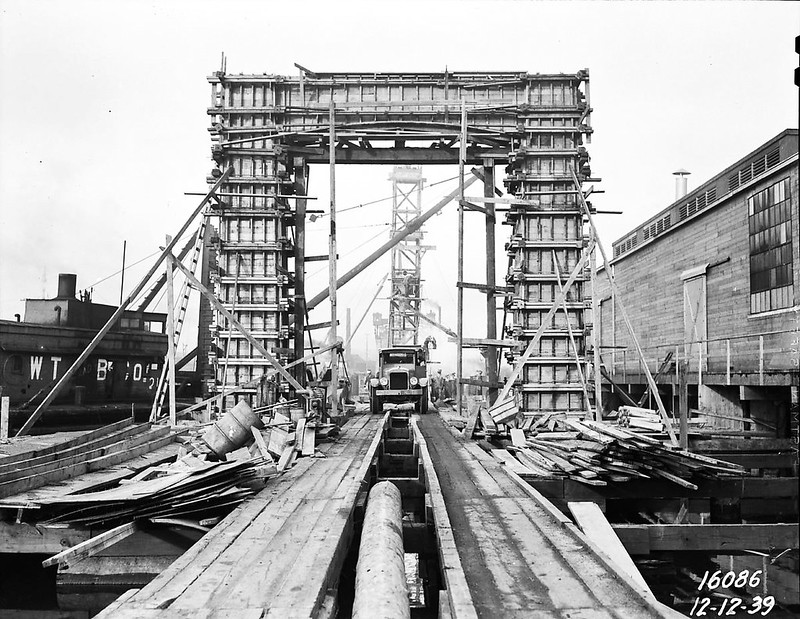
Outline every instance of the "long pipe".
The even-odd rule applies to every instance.
[[[149,280],[153,276],[167,256],[171,254],[176,243],[187,230],[192,222],[203,209],[216,191],[227,179],[234,170],[231,166],[224,172],[202,200],[165,248],[147,273],[113,314],[45,398],[19,430],[17,436],[26,435],[48,407],[105,336],[117,322],[132,301],[144,288]]]
[[[425,222],[435,215],[450,202],[460,195],[460,186],[446,196],[430,209],[404,226],[390,239],[361,262],[339,278],[336,283],[336,287],[341,288],[376,260],[408,236],[421,228]],[[311,310],[328,297],[329,291],[325,289],[307,302],[307,309]],[[464,182],[464,189],[479,179],[474,176]]]
[[[394,619],[411,619],[404,563],[404,552],[402,530],[401,496],[397,486],[385,480],[373,486],[369,494],[359,550],[359,557],[356,569],[355,596],[352,615],[353,619],[371,619],[377,617],[390,617]]]

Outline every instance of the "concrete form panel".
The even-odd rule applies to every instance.
[[[457,163],[462,99],[468,115],[467,164],[491,160],[508,165],[505,183],[508,193],[528,203],[512,206],[505,219],[513,231],[506,248],[512,263],[506,279],[513,290],[504,301],[512,320],[505,335],[526,344],[549,308],[558,288],[554,256],[564,282],[586,246],[584,223],[570,175],[574,170],[582,180],[588,176],[588,156],[582,140],[589,133],[588,70],[573,74],[530,74],[521,72],[371,73],[303,73],[299,76],[213,74],[211,78],[212,153],[221,170],[233,165],[235,172],[220,192],[241,195],[222,197],[218,269],[214,285],[224,304],[285,363],[294,357],[293,341],[303,330],[289,324],[295,295],[302,295],[289,275],[294,219],[294,202],[281,197],[294,193],[296,161],[327,163],[328,110],[331,100],[336,106],[337,163]],[[558,312],[524,370],[521,387],[524,408],[528,413],[584,413],[585,405],[564,315]],[[216,384],[251,381],[268,367],[235,333],[229,347],[223,325],[212,326],[221,358],[227,357],[228,377],[217,376]],[[567,303],[569,322],[576,338],[578,362],[585,363],[585,330],[591,323],[587,273],[581,273],[569,292]]]

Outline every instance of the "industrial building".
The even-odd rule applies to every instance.
[[[739,430],[744,426],[734,419],[753,418],[745,427],[775,428],[778,437],[787,437],[790,428],[789,407],[797,400],[800,317],[800,226],[798,204],[798,130],[787,129],[687,193],[628,233],[614,243],[611,266],[631,322],[652,373],[664,366],[660,380],[664,395],[677,397],[679,362],[686,362],[690,409],[706,414],[711,425]],[[619,312],[617,300],[603,278],[599,278],[600,334],[604,362],[614,382],[638,398],[646,387],[642,364],[633,349],[633,342]],[[687,173],[682,170],[677,173],[678,188]]]

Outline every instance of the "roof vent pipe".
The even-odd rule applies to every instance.
[[[680,169],[672,174],[675,176],[675,200],[679,200],[688,194],[688,181],[687,177],[691,173],[684,169]]]
[[[73,274],[60,273],[58,277],[58,294],[57,298],[66,298],[73,299],[76,295],[76,289],[77,275]]]

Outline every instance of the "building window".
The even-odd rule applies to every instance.
[[[748,199],[750,251],[750,313],[760,313],[792,306],[794,294],[793,285],[791,213],[791,187],[788,177],[757,193]]]
[[[139,318],[131,317],[124,317],[120,319],[120,328],[127,330],[141,330],[141,322]]]

